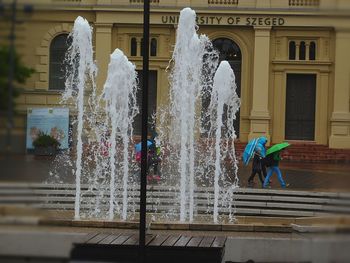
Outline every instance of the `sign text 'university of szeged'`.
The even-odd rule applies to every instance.
[[[226,17],[222,16],[197,16],[196,19],[197,24],[202,25],[234,25],[257,26],[283,26],[285,23],[285,19],[281,17],[264,17],[242,16],[230,16]],[[179,16],[165,15],[161,18],[163,24],[178,24]]]

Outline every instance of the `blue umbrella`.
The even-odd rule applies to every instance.
[[[142,147],[142,143],[141,142],[135,145],[135,150],[136,152],[140,152]],[[147,148],[149,148],[153,143],[151,140],[147,140]]]
[[[251,140],[250,140],[246,146],[244,150],[242,158],[243,158],[243,163],[247,166],[254,153],[254,151],[256,147],[258,142],[258,138],[256,138]]]

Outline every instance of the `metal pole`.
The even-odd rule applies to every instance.
[[[146,234],[146,197],[147,175],[147,143],[148,121],[148,94],[149,54],[149,29],[150,7],[149,0],[144,0],[144,11],[143,44],[143,76],[142,99],[142,132],[141,139],[142,143],[141,162],[141,178],[140,201],[140,215],[139,238],[139,258],[142,263],[146,262],[145,238]]]
[[[11,26],[9,38],[10,43],[9,46],[9,57],[8,84],[8,112],[7,133],[7,145],[6,147],[7,153],[11,153],[12,148],[11,133],[14,125],[13,124],[13,89],[14,69],[15,53],[14,48],[15,34],[16,14],[17,0],[14,0],[12,4]]]

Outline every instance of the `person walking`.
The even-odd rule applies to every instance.
[[[281,150],[279,151],[277,151],[270,154],[265,158],[265,164],[266,162],[267,166],[270,166],[269,170],[263,184],[263,188],[265,188],[269,187],[270,177],[274,174],[272,173],[276,173],[277,175],[278,180],[282,188],[285,188],[289,186],[289,184],[286,184],[284,180],[283,179],[281,171],[279,168],[279,161],[282,160],[281,155],[280,157]]]
[[[254,178],[257,173],[262,187],[266,176],[266,168],[263,162],[263,159],[266,155],[266,150],[265,146],[267,142],[267,138],[265,137],[259,137],[256,146],[254,150],[254,154],[252,167],[252,171],[250,176],[248,179],[248,186],[251,187],[254,185]]]
[[[150,140],[152,143],[149,148],[148,155],[148,164],[149,180],[155,180],[159,182],[161,178],[159,177],[161,176],[160,169],[159,165],[161,161],[160,154],[160,150],[159,141],[157,137],[159,135],[154,131],[153,130],[152,136]],[[150,173],[151,168],[153,168],[153,177]]]

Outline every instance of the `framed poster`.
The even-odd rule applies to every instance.
[[[42,132],[46,134],[50,135],[56,139],[60,142],[60,149],[68,149],[69,125],[69,108],[29,108],[27,111],[27,121],[26,144],[26,149],[34,149],[32,142],[37,138],[38,134]]]

